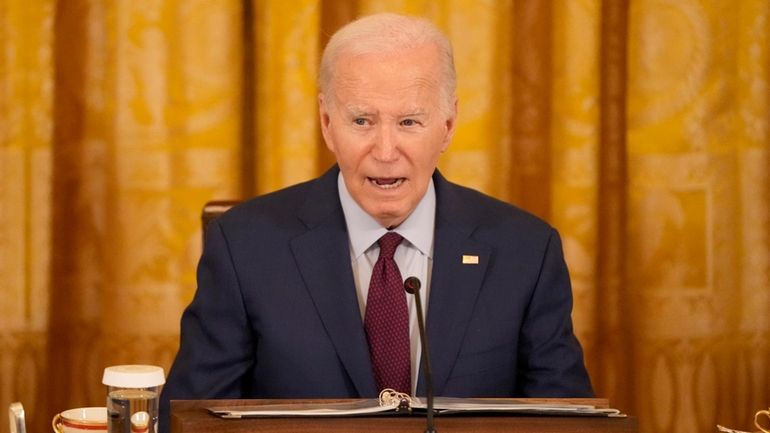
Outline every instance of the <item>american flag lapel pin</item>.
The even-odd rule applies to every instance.
[[[479,264],[479,257],[476,255],[463,255],[462,258],[462,264],[470,264],[475,265]]]

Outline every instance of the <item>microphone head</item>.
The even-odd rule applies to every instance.
[[[412,276],[407,278],[404,282],[404,287],[405,291],[411,294],[415,294],[421,287],[421,283],[419,279],[416,277]]]

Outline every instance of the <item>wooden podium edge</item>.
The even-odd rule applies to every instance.
[[[248,419],[222,419],[209,413],[206,408],[216,406],[239,406],[267,404],[352,402],[360,399],[229,399],[225,400],[171,400],[171,433],[198,433],[214,431],[222,433],[297,433],[304,432],[323,433],[327,432],[344,433],[381,432],[396,433],[420,432],[424,430],[425,422],[422,416],[383,415],[379,416],[254,418]],[[471,414],[440,416],[435,417],[437,430],[446,433],[460,432],[468,433],[638,433],[638,423],[635,417],[554,416],[514,414],[498,414],[490,415]],[[608,407],[608,399],[549,399],[512,399],[528,403],[559,403],[592,404],[598,407]]]

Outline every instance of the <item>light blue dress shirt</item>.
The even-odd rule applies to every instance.
[[[404,238],[394,254],[394,259],[398,266],[403,280],[411,276],[419,278],[422,283],[421,296],[424,317],[426,317],[433,257],[436,198],[434,185],[431,178],[426,193],[406,220],[393,230]],[[359,303],[361,316],[363,321],[372,271],[379,255],[377,240],[389,231],[362,209],[352,197],[346,187],[341,172],[338,177],[338,191],[346,222],[350,245],[352,269]],[[406,295],[409,312],[412,386],[412,394],[415,394],[421,349],[414,296]]]

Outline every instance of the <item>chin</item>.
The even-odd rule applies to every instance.
[[[385,227],[390,229],[395,227],[399,225],[406,219],[406,215],[396,214],[389,213],[387,214],[380,214],[377,218],[380,223]]]
[[[413,204],[411,200],[403,198],[399,200],[390,202],[384,201],[376,201],[371,208],[374,211],[369,214],[374,216],[380,221],[393,221],[397,225],[404,221],[411,213],[420,201],[415,201]]]

